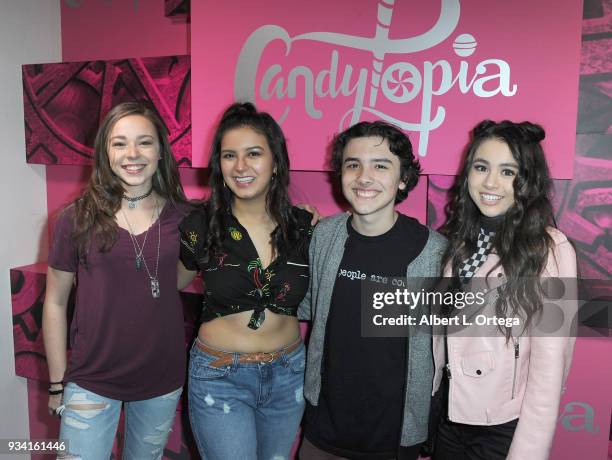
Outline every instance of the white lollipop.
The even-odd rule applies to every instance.
[[[453,44],[453,48],[456,54],[461,57],[467,57],[473,54],[476,48],[477,43],[474,37],[470,34],[462,34],[457,36]]]

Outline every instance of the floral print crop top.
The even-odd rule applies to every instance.
[[[297,218],[300,240],[284,254],[280,254],[267,267],[263,267],[254,245],[249,236],[247,231],[229,211],[225,214],[225,231],[222,241],[223,249],[210,258],[204,249],[208,221],[205,208],[196,209],[183,220],[179,227],[181,234],[181,260],[187,269],[200,271],[205,286],[201,321],[205,322],[220,317],[240,312],[254,310],[247,325],[252,329],[258,329],[264,322],[266,309],[277,314],[296,316],[298,305],[306,293],[309,285],[308,248],[313,229],[310,224],[311,214],[293,206],[292,211]]]

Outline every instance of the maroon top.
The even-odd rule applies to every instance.
[[[160,298],[153,298],[149,279],[144,264],[137,272],[133,244],[127,231],[119,227],[117,241],[109,252],[100,253],[94,240],[88,259],[88,267],[79,264],[76,247],[71,236],[74,228],[74,211],[71,207],[61,214],[55,227],[53,243],[50,249],[48,265],[58,270],[77,273],[77,282],[75,310],[70,332],[70,340],[72,351],[64,381],[73,382],[97,394],[114,399],[126,401],[147,399],[165,394],[177,389],[184,384],[186,362],[185,339],[182,308],[177,287],[177,263],[179,259],[179,239],[178,224],[188,211],[186,206],[177,207],[168,202],[161,213],[161,237],[158,274]],[[144,257],[152,275],[154,275],[158,244],[158,221],[150,229],[144,251]],[[142,245],[144,234],[137,235],[138,242]]]

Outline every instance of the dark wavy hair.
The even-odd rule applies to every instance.
[[[115,220],[115,215],[120,209],[122,196],[125,192],[123,186],[110,167],[108,152],[111,132],[117,122],[126,116],[137,115],[143,116],[152,123],[156,130],[160,148],[160,158],[157,170],[153,177],[153,188],[156,193],[174,204],[186,202],[177,167],[177,163],[172,153],[166,127],[154,109],[142,102],[125,102],[117,105],[110,110],[99,127],[94,143],[94,161],[92,173],[88,183],[80,197],[73,201],[75,221],[73,237],[78,251],[80,264],[87,265],[87,256],[92,241],[95,241],[100,252],[109,252],[117,238],[118,226]]]
[[[336,135],[332,141],[332,145],[331,166],[337,175],[341,175],[343,154],[345,148],[351,139],[365,137],[380,137],[382,141],[387,140],[391,152],[399,158],[400,162],[400,180],[407,185],[403,190],[397,190],[395,201],[396,204],[405,200],[409,192],[414,189],[418,182],[421,169],[419,162],[414,156],[412,145],[407,135],[391,124],[381,121],[368,122],[364,121],[356,124]]]
[[[462,170],[451,190],[451,199],[446,209],[449,218],[439,231],[449,238],[450,245],[443,260],[444,264],[451,262],[453,276],[457,277],[460,265],[476,251],[481,213],[468,193],[468,176],[473,164],[475,153],[485,140],[494,139],[503,141],[509,148],[514,159],[518,165],[518,172],[513,182],[514,194],[514,203],[507,211],[493,242],[493,247],[500,259],[495,268],[503,266],[507,281],[501,289],[495,309],[498,317],[522,316],[525,320],[524,327],[528,327],[542,308],[540,276],[546,265],[549,252],[554,243],[546,228],[554,224],[550,193],[552,183],[542,147],[540,143],[545,137],[545,132],[541,126],[529,122],[515,123],[507,120],[497,123],[485,119],[473,129]],[[509,340],[512,330],[499,328]]]
[[[273,254],[284,254],[287,249],[299,241],[298,222],[292,207],[288,192],[289,180],[289,159],[285,137],[278,123],[267,113],[258,111],[251,102],[233,103],[223,114],[213,138],[209,163],[211,195],[204,205],[208,221],[208,229],[205,248],[209,258],[221,250],[226,217],[234,198],[234,194],[224,183],[220,162],[221,156],[221,146],[223,138],[228,131],[243,127],[247,127],[264,136],[271,151],[276,171],[273,175],[266,197],[266,211],[277,225],[271,236]]]

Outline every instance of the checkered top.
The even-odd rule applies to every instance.
[[[478,270],[482,266],[486,260],[491,248],[495,232],[488,232],[481,228],[478,236],[476,252],[462,264],[459,270],[459,277],[462,282],[467,282]]]

